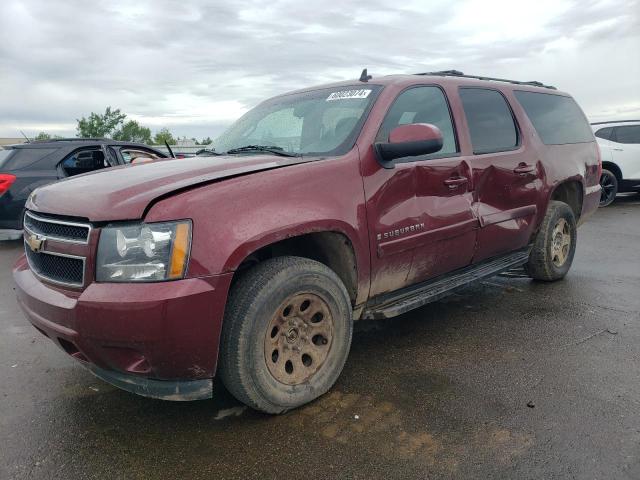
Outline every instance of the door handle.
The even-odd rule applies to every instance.
[[[621,148],[613,148],[614,151],[625,151]]]
[[[449,187],[449,189],[455,189],[462,185],[466,184],[468,182],[468,178],[459,176],[460,177],[453,177],[446,180],[445,179],[443,183]]]
[[[533,165],[529,165],[522,163],[521,163],[514,169],[514,173],[521,175],[525,175],[529,173],[533,173],[535,171],[536,167]]]

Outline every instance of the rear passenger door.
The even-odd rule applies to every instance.
[[[474,207],[480,223],[474,263],[524,247],[528,244],[534,229],[537,210],[537,202],[542,186],[540,179],[542,172],[536,153],[525,145],[513,112],[503,93],[497,90],[473,87],[460,87],[459,94],[467,125],[473,154],[470,160],[474,187]]]

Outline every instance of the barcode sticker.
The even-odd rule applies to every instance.
[[[326,101],[330,101],[350,99],[360,99],[367,98],[371,91],[370,89],[354,89],[352,90],[346,90],[334,92],[327,97]]]

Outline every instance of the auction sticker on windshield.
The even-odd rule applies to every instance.
[[[370,89],[354,89],[352,90],[346,90],[334,92],[327,97],[326,101],[330,101],[348,99],[360,99],[367,98],[371,91]]]

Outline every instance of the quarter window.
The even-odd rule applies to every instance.
[[[611,128],[613,127],[605,127],[607,128],[602,128],[596,131],[595,134],[596,137],[601,138],[606,140],[610,139],[611,133],[613,129]]]
[[[461,88],[460,94],[468,125],[474,154],[490,153],[511,150],[518,146],[518,136],[512,113],[505,99],[502,94],[494,90],[475,88]]]
[[[547,145],[554,145],[593,142],[594,140],[592,130],[580,108],[573,98],[561,95],[523,91],[515,91],[516,100],[521,104],[543,143]]]
[[[454,156],[458,151],[457,144],[448,103],[442,90],[435,86],[425,86],[421,87],[415,87],[405,91],[399,95],[389,110],[378,133],[376,141],[387,142],[392,129],[400,125],[416,123],[426,123],[435,125],[440,129],[443,135],[443,148],[435,154],[419,157],[411,157],[412,160],[419,160],[424,158]]]
[[[619,143],[628,144],[640,144],[640,125],[633,125],[629,126],[620,126],[614,128],[614,137],[611,139]]]
[[[0,149],[0,167],[2,167],[5,162],[14,154],[15,150],[13,149]]]

